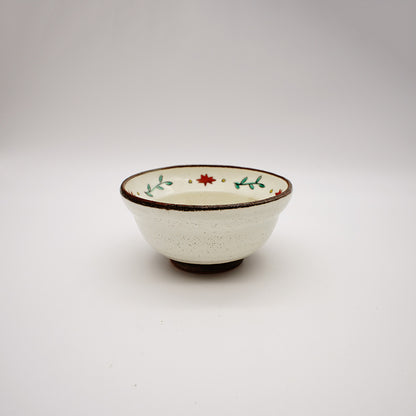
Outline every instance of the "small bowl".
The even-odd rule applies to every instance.
[[[291,196],[292,188],[290,181],[279,175],[261,170],[234,166],[210,165],[182,165],[149,170],[130,176],[122,182],[120,192],[127,206],[132,213],[145,239],[157,251],[171,260],[175,266],[187,271],[202,273],[210,273],[228,270],[238,266],[243,260],[263,245],[272,233],[280,213],[287,205]]]

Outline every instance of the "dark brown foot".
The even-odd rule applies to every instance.
[[[243,259],[225,263],[217,264],[197,264],[185,263],[173,260],[171,260],[172,264],[178,268],[187,272],[204,274],[217,273],[227,271],[232,269],[240,265],[243,261]]]

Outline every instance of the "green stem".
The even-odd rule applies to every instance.
[[[155,189],[159,189],[163,190],[165,189],[160,186],[164,184],[168,186],[169,186],[173,184],[173,182],[169,181],[163,181],[163,177],[162,174],[159,178],[159,182],[160,183],[156,184],[152,189],[149,183],[147,186],[147,191],[144,193],[150,197],[153,197],[152,193]]]
[[[257,185],[261,188],[264,188],[265,186],[264,184],[259,182],[262,177],[260,175],[256,180],[255,182],[247,182],[248,177],[243,178],[240,182],[233,182],[237,190],[238,188],[239,190],[240,186],[244,186],[246,185],[250,187],[250,189],[254,189],[254,186]]]

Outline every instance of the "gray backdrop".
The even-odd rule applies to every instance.
[[[0,202],[0,287],[0,413],[6,415],[222,415],[415,415],[415,244],[415,91],[416,47],[415,2],[402,0],[188,1],[0,1]],[[294,196],[267,245],[228,275],[210,279],[192,278],[176,271],[143,242],[117,191],[122,179],[141,170],[181,163],[226,163],[274,171],[294,181]]]

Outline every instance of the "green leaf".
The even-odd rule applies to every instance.
[[[162,186],[158,185],[156,185],[156,188],[160,190],[164,190],[164,188]]]
[[[264,188],[266,186],[264,184],[260,183],[258,184],[260,188]]]
[[[237,190],[238,188],[239,190],[240,186],[236,181],[234,184]]]
[[[246,177],[242,179],[241,184],[243,184],[247,181],[248,177]]]
[[[165,184],[169,186],[173,184],[174,183],[170,181],[166,181]]]
[[[249,185],[250,189],[254,189],[254,186],[251,182]]]
[[[160,184],[163,180],[163,175],[160,175],[159,178],[159,179]]]
[[[151,187],[149,183],[147,186],[148,191],[151,192]]]
[[[153,196],[151,193],[146,191],[145,193],[150,197],[154,197]]]
[[[260,176],[256,179],[256,183],[257,183],[261,180],[262,176]]]

